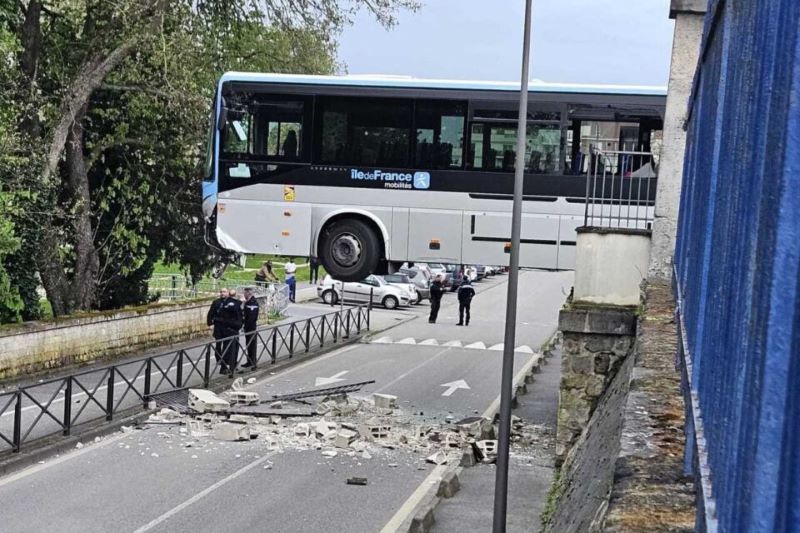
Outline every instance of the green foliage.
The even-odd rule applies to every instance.
[[[3,266],[2,262],[6,257],[19,249],[20,242],[14,233],[14,225],[10,217],[13,207],[10,194],[0,191],[0,322],[7,322],[19,320],[23,305],[18,289],[11,284],[11,280],[8,273]]]

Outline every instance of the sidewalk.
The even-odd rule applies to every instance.
[[[534,383],[528,385],[528,393],[518,396],[518,407],[511,412],[529,424],[542,425],[548,429],[547,438],[538,449],[518,453],[512,448],[509,467],[507,522],[507,532],[527,532],[540,530],[540,516],[544,508],[554,472],[554,441],[558,402],[561,365],[560,350],[555,350],[540,372],[536,374]],[[435,511],[435,525],[431,531],[438,533],[459,533],[465,531],[492,531],[496,467],[492,465],[480,465],[464,469],[459,476],[461,488],[452,499],[444,499]]]

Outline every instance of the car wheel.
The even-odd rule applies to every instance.
[[[387,296],[383,299],[382,304],[386,309],[391,310],[397,308],[399,304],[399,302],[397,298],[393,296]]]
[[[325,304],[331,305],[335,305],[338,301],[338,296],[333,290],[329,289],[322,292],[322,299]]]
[[[381,245],[378,237],[372,229],[365,223],[359,220],[347,218],[335,222],[325,228],[320,245],[319,257],[324,268],[332,278],[346,282],[356,282],[375,272],[379,260]]]

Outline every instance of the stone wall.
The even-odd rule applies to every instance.
[[[584,307],[574,304],[560,312],[559,329],[563,335],[562,354],[562,369],[556,443],[556,460],[559,465],[587,425],[603,395],[616,375],[620,366],[630,353],[633,345],[636,328],[636,317],[632,309],[596,306]]]
[[[99,359],[109,359],[142,351],[152,348],[181,342],[209,335],[205,320],[210,301],[194,301],[154,306],[61,320],[51,323],[30,324],[19,330],[13,330],[0,334],[0,379],[14,378],[75,364],[84,364]],[[261,312],[261,321],[266,323],[267,313]]]

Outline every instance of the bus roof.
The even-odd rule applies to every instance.
[[[406,76],[380,75],[350,75],[338,76],[235,72],[225,72],[219,82],[241,82],[341,86],[396,88],[502,91],[519,91],[520,84],[516,82],[470,80],[425,79]],[[601,94],[667,96],[667,88],[663,86],[647,86],[598,84],[552,83],[534,79],[529,82],[529,92],[554,93]]]

